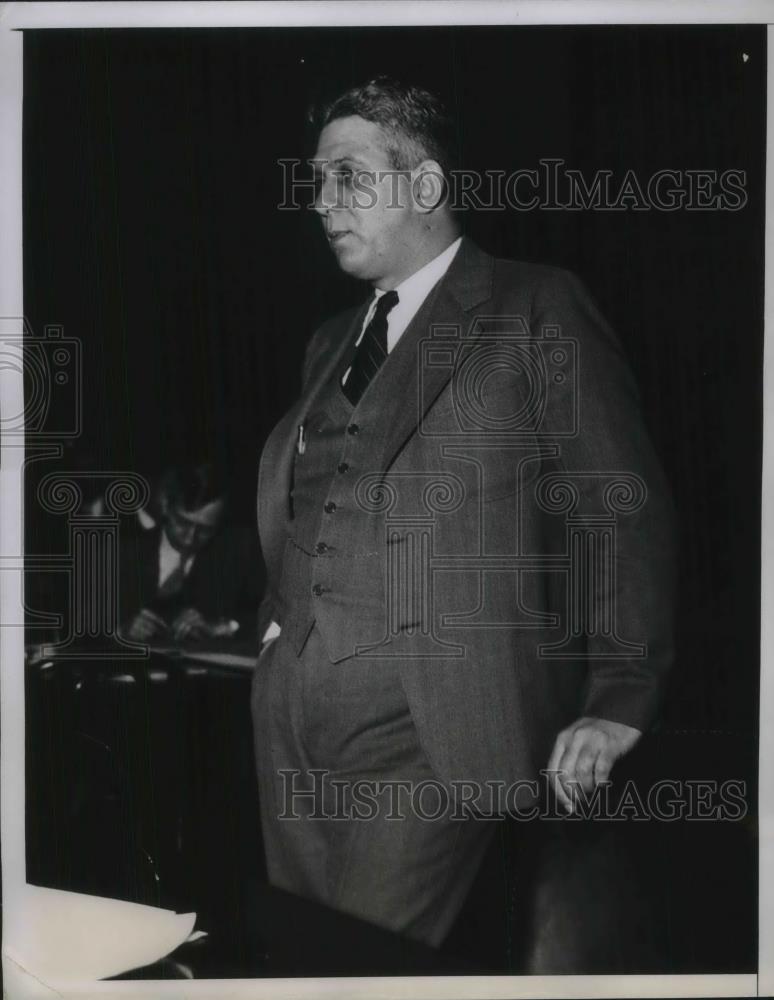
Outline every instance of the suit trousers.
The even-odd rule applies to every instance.
[[[442,942],[459,911],[478,870],[493,830],[492,821],[454,815],[453,805],[421,748],[395,660],[358,657],[331,664],[316,625],[298,656],[282,633],[261,652],[253,684],[252,706],[263,834],[269,879],[273,885],[436,947]]]

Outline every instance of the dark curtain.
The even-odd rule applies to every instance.
[[[584,278],[625,345],[642,391],[647,419],[674,488],[681,519],[682,577],[679,628],[680,658],[665,716],[676,727],[753,732],[757,718],[765,82],[765,36],[762,27],[661,27],[40,31],[24,34],[25,310],[36,336],[51,322],[82,342],[84,427],[62,460],[84,468],[153,472],[175,457],[213,450],[231,467],[245,518],[251,516],[260,443],[297,391],[303,347],[320,319],[364,296],[366,290],[338,273],[311,211],[278,211],[283,198],[281,159],[311,155],[304,113],[311,100],[382,71],[441,89],[459,118],[463,165],[488,170],[534,169],[551,157],[591,178],[597,170],[611,171],[616,186],[631,169],[644,184],[656,170],[744,170],[747,202],[741,210],[468,211],[465,228],[491,253],[567,266]],[[46,535],[29,509],[33,550]]]
[[[24,232],[25,314],[36,337],[55,324],[82,349],[82,429],[58,458],[32,461],[27,479],[26,544],[28,553],[60,553],[66,544],[64,517],[44,518],[34,492],[40,477],[55,469],[155,472],[181,457],[215,452],[233,473],[240,517],[253,523],[256,473],[261,443],[297,391],[304,346],[320,321],[368,292],[338,272],[312,211],[278,211],[283,196],[281,160],[312,155],[304,114],[310,101],[384,71],[441,89],[459,119],[462,165],[481,170],[543,169],[548,159],[590,178],[608,170],[615,191],[630,170],[643,185],[659,170],[690,171],[743,171],[746,202],[737,209],[470,211],[463,222],[469,234],[493,254],[559,265],[579,273],[621,338],[640,386],[645,416],[673,487],[679,514],[681,561],[676,665],[659,733],[647,740],[645,777],[743,779],[750,813],[745,823],[627,824],[624,833],[567,828],[564,843],[548,856],[537,885],[550,919],[534,918],[534,940],[563,954],[545,959],[552,971],[741,971],[755,967],[756,799],[759,651],[765,107],[765,27],[635,27],[52,31],[24,33]],[[212,723],[235,731],[241,746],[223,766],[246,817],[238,833],[256,854],[246,694]],[[47,831],[30,870],[67,887],[84,888],[51,848]],[[28,729],[28,754],[48,733],[58,760],[68,739],[44,722]],[[205,795],[189,827],[223,844],[224,830],[201,819],[214,811]],[[211,907],[226,936],[238,906],[224,888]],[[234,885],[244,884],[244,849],[231,847],[200,867],[230,853]],[[507,922],[480,931],[490,942],[525,937]],[[197,796],[199,770],[182,764],[181,795]],[[513,908],[529,921],[528,892],[516,875]],[[482,881],[482,912],[492,912],[491,885],[505,885],[500,864],[492,882]],[[53,810],[43,795],[39,828],[48,831]],[[75,803],[69,772],[62,777],[62,802]],[[186,868],[185,891],[207,894]],[[143,777],[123,782],[129,790],[153,787]],[[643,957],[642,940],[659,951],[657,962]],[[133,768],[139,759],[132,743],[124,755]],[[163,746],[170,718],[158,717]],[[652,910],[636,902],[638,894],[651,896]],[[591,917],[589,899],[608,909]],[[621,849],[626,863],[608,862]]]

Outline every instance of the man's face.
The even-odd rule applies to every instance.
[[[164,531],[172,547],[186,557],[197,552],[208,543],[217,531],[223,514],[224,500],[218,499],[196,510],[186,510],[177,503],[164,503]]]
[[[356,116],[333,120],[321,131],[315,156],[315,166],[321,184],[314,207],[321,216],[329,243],[342,270],[381,289],[392,289],[414,271],[414,262],[421,239],[421,217],[412,207],[410,176],[404,174],[399,176],[392,165],[381,126]]]

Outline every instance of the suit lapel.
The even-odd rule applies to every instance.
[[[334,334],[335,344],[327,357],[320,366],[318,371],[313,375],[302,399],[302,408],[301,412],[305,421],[317,398],[338,366],[343,365],[346,352],[352,348],[356,339],[370,303],[370,298],[358,309],[349,323],[342,324],[341,333]]]
[[[429,353],[436,338],[431,336],[433,328],[444,327],[444,333],[457,335],[457,340],[468,336],[473,317],[468,314],[477,305],[491,298],[493,259],[464,237],[461,245],[446,274],[431,292],[404,333],[374,385],[382,397],[384,416],[380,415],[380,424],[384,429],[379,468],[386,471],[407,441],[415,432],[426,412],[449,381],[453,372],[453,364],[433,363]],[[444,339],[438,338],[440,347],[445,347]]]

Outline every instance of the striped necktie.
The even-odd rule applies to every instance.
[[[370,382],[387,357],[387,317],[390,311],[399,301],[398,292],[391,290],[379,297],[374,314],[366,328],[354,356],[348,378],[343,386],[343,391],[353,406],[356,406]]]

